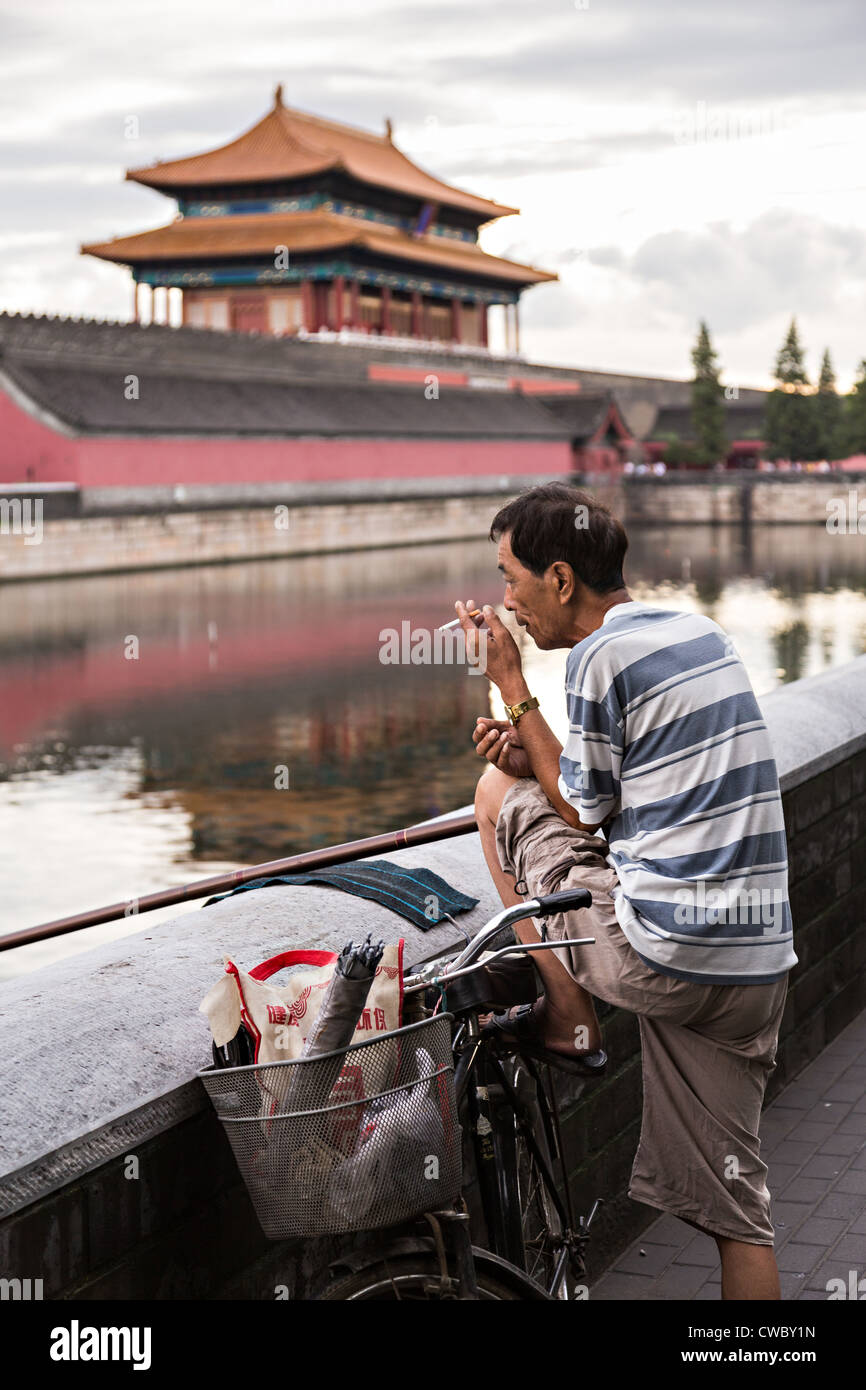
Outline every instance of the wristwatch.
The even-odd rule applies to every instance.
[[[505,703],[504,707],[507,715],[512,725],[516,726],[523,715],[528,711],[539,708],[540,701],[535,697],[530,697],[517,704],[512,706]]]

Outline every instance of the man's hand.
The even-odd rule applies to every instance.
[[[475,744],[477,753],[505,773],[516,778],[524,778],[533,776],[533,769],[527,753],[520,741],[518,731],[506,721],[500,721],[485,717],[478,717],[472,738]]]
[[[511,634],[488,604],[474,620],[468,613],[475,606],[470,600],[467,604],[457,601],[455,606],[465,637],[467,654],[499,689],[508,703],[516,704],[528,694],[523,676],[520,652]],[[485,623],[488,629],[483,635],[478,631]]]

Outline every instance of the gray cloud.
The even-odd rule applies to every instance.
[[[608,269],[623,269],[626,264],[626,258],[621,248],[610,245],[593,248],[586,252],[587,259],[593,264]]]
[[[612,98],[661,98],[665,100],[763,103],[783,97],[796,98],[822,93],[836,97],[845,92],[862,97],[866,25],[860,0],[761,0],[728,0],[724,5],[704,6],[689,0],[665,0],[664,5],[648,5],[645,0],[621,0],[614,10],[591,2],[587,11],[574,11],[553,28],[503,53],[483,51],[441,60],[435,67],[442,80],[505,81],[513,88],[563,91]],[[532,17],[551,10],[547,4],[532,8]]]
[[[721,222],[699,232],[671,231],[651,237],[620,267],[628,277],[649,287],[656,303],[690,321],[706,317],[721,331],[746,328],[783,311],[791,313],[830,309],[837,304],[841,313],[848,312],[842,293],[852,279],[866,283],[866,243],[859,229],[832,226],[808,216],[773,207],[740,232]],[[601,248],[589,257],[601,265],[608,248]]]
[[[620,133],[584,135],[577,131],[573,135],[564,137],[558,129],[548,133],[530,126],[521,137],[519,148],[487,149],[446,160],[442,170],[449,179],[467,181],[478,176],[481,169],[485,176],[503,175],[509,177],[549,172],[559,174],[575,173],[616,164],[628,156],[646,154],[673,147],[676,137],[674,131],[627,130]]]

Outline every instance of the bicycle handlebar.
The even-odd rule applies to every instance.
[[[592,897],[590,891],[584,888],[575,887],[548,895],[538,897],[527,902],[525,906],[529,907],[533,903],[539,905],[526,915],[540,917],[546,917],[555,913],[585,908],[592,905]]]
[[[486,959],[458,968],[445,968],[438,974],[424,975],[424,973],[404,976],[404,996],[432,986],[447,985],[459,977],[463,977],[484,968],[493,960],[501,957],[552,949],[559,949],[568,947],[595,944],[596,937],[586,937],[528,944],[518,943],[489,953]]]
[[[592,902],[591,893],[586,888],[575,887],[555,893],[532,898],[503,910],[487,923],[451,962],[441,976],[455,977],[481,967],[473,963],[488,947],[493,938],[512,924],[528,917],[547,917],[553,914],[588,907]],[[594,944],[594,937],[528,945],[519,944],[492,954],[511,954],[525,950],[547,949],[580,944]],[[432,983],[434,976],[430,975],[422,968],[420,974],[404,977],[404,992],[413,992]]]

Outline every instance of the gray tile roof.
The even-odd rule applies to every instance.
[[[628,405],[625,410],[621,401],[612,391],[592,392],[582,390],[575,394],[563,392],[550,394],[540,393],[535,396],[549,411],[569,429],[572,439],[577,443],[587,442],[601,428],[612,405],[627,431],[632,428],[627,417]],[[635,410],[633,401],[630,409]]]
[[[762,439],[765,426],[765,410],[763,404],[757,405],[725,400],[725,430],[728,441],[747,439]],[[671,434],[687,441],[694,438],[691,410],[689,406],[665,406],[659,410],[655,422],[647,437],[651,440],[657,440]]]
[[[611,393],[586,394],[582,393],[541,394],[534,396],[551,415],[566,427],[573,439],[585,439],[591,437],[602,423],[611,403]]]
[[[425,385],[398,385],[252,380],[165,372],[125,355],[111,368],[95,369],[74,366],[12,367],[8,374],[31,399],[77,431],[93,433],[290,436],[295,435],[339,436],[568,439],[569,431],[531,398],[515,392],[491,392],[441,386],[439,399],[425,399]],[[138,378],[138,399],[125,399],[125,383],[132,374]]]
[[[230,332],[199,328],[0,313],[0,357],[48,360],[72,356],[94,363],[115,361],[119,354],[132,354],[139,363],[152,362],[189,368],[200,366],[235,377],[246,372],[260,379],[268,375],[278,380],[295,379],[338,378],[366,381],[370,362],[408,365],[490,376],[538,375],[577,380],[577,370],[494,358],[485,353],[436,351],[420,346],[396,351],[375,337],[363,344]]]
[[[438,352],[423,345],[396,350],[380,343],[354,344],[167,326],[0,313],[0,365],[37,404],[56,413],[73,428],[107,432],[157,433],[160,429],[193,433],[314,433],[458,437],[589,438],[612,397],[627,425],[639,410],[658,412],[655,426],[639,435],[653,439],[660,430],[689,435],[688,382],[590,371],[462,352]],[[478,378],[540,377],[580,383],[580,394],[526,396],[511,392],[440,387],[440,401],[427,401],[420,386],[366,384],[372,362],[416,367],[432,373],[461,371]],[[730,403],[732,438],[760,434],[763,393],[741,388],[741,401]],[[128,403],[116,388],[118,373],[138,375],[141,383],[140,400]]]
[[[288,341],[229,334],[199,334],[194,330],[148,329],[130,325],[92,324],[53,320],[13,321],[0,315],[0,365],[18,388],[36,404],[76,431],[91,433],[290,436],[305,435],[386,437],[567,439],[570,431],[533,398],[518,392],[478,390],[439,385],[439,399],[426,399],[424,383],[394,385],[355,379],[314,379],[286,369],[292,355]],[[136,376],[138,399],[127,399],[125,387],[129,377]],[[454,370],[454,362],[445,360],[440,368]]]

